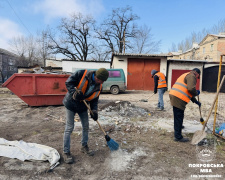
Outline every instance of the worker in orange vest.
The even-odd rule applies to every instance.
[[[186,107],[190,100],[194,103],[196,103],[200,108],[201,104],[200,102],[196,100],[195,96],[197,96],[200,94],[200,90],[196,90],[197,77],[199,80],[201,71],[197,68],[194,68],[193,70],[187,73],[182,74],[177,80],[170,91],[169,95],[171,104],[173,106],[174,124],[174,135],[175,139],[173,140],[180,142],[185,142],[189,141],[189,139],[182,136],[182,129],[184,128],[183,123],[184,115],[184,111]]]
[[[70,137],[72,132],[74,128],[74,118],[77,112],[78,113],[82,126],[82,140],[81,142],[82,146],[81,151],[89,156],[93,156],[94,152],[89,150],[88,143],[89,126],[89,122],[87,108],[83,101],[84,100],[89,104],[92,111],[91,118],[96,121],[98,118],[98,103],[99,95],[101,91],[103,82],[108,79],[109,73],[105,68],[101,68],[96,71],[79,70],[74,73],[68,78],[66,82],[66,86],[68,91],[66,95],[63,100],[63,103],[66,108],[66,124],[64,133],[63,144],[63,150],[64,154],[63,155],[65,163],[70,164],[74,162],[73,158],[70,152]]]
[[[154,78],[154,94],[156,94],[158,90],[158,103],[157,110],[161,110],[160,111],[164,110],[164,105],[163,96],[166,91],[167,91],[167,87],[166,78],[164,74],[155,70],[154,68],[151,72],[152,78]]]

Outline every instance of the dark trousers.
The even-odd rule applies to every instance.
[[[174,135],[176,139],[181,139],[183,138],[182,133],[182,128],[184,116],[184,110],[182,110],[173,106],[174,122]]]

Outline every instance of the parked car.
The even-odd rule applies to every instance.
[[[117,93],[123,92],[125,91],[127,87],[126,86],[126,80],[125,75],[123,69],[107,69],[109,73],[109,77],[103,84],[103,90],[101,91],[106,92],[111,92],[113,94],[119,94]]]
[[[109,71],[109,75],[108,80],[103,83],[102,92],[110,92],[115,95],[121,93],[119,92],[123,92],[127,89],[126,84],[126,80],[125,75],[123,69],[107,69]],[[96,71],[98,69],[86,69],[88,70],[92,70]],[[74,71],[76,71],[81,69],[77,69]]]

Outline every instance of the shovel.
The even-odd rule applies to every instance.
[[[200,117],[200,121],[203,126],[205,123],[204,119],[202,117],[201,111],[201,107],[199,106]],[[200,101],[199,98],[199,94],[198,97],[198,101]]]
[[[101,129],[105,136],[105,138],[107,142],[107,144],[111,151],[115,151],[119,149],[119,144],[109,137],[104,130],[98,121],[97,119],[96,121],[97,123],[100,129]],[[83,100],[83,102],[89,110],[92,115],[93,115],[93,113],[91,109],[85,100]],[[79,92],[78,90],[75,86],[75,90],[77,91],[78,94]]]
[[[119,144],[109,137],[104,130],[98,121],[99,120],[96,120],[97,124],[98,124],[100,129],[101,129],[105,136],[105,138],[107,142],[107,144],[111,151],[115,151],[118,150],[119,146]],[[84,103],[89,110],[92,115],[93,115],[93,113],[91,109],[88,104],[87,104],[85,100],[83,100]]]
[[[205,123],[205,122],[203,118],[202,117],[201,111],[201,107],[199,107],[200,117],[200,122],[203,126]],[[211,131],[207,125],[208,124],[204,125],[207,127],[209,131]],[[199,99],[199,95],[198,97],[198,101],[201,101]]]
[[[148,102],[148,101],[154,94],[154,93],[151,95],[146,99],[142,99],[139,101],[144,102]]]
[[[224,75],[222,80],[218,89],[212,105],[206,120],[203,126],[202,130],[199,130],[194,133],[191,143],[192,145],[196,145],[197,144],[207,136],[207,134],[204,130],[211,114],[214,107],[216,101],[218,97],[220,91],[222,87],[225,77],[225,75]]]

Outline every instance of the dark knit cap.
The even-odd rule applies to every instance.
[[[196,71],[200,76],[201,72],[200,69],[196,68],[195,68],[191,71]]]
[[[96,73],[96,77],[101,80],[104,81],[106,81],[108,79],[109,73],[105,68],[101,68],[97,70]]]

